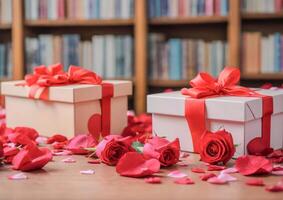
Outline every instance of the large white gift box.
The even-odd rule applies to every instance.
[[[220,129],[225,129],[232,134],[235,146],[237,144],[235,156],[236,157],[247,153],[247,144],[253,139],[257,137],[261,137],[262,122],[261,118],[263,113],[262,102],[262,98],[258,97],[219,96],[217,97],[205,98],[206,114],[206,128],[211,131],[216,131]],[[147,112],[152,113],[153,121],[153,132],[159,136],[166,137],[170,140],[172,140],[178,137],[180,140],[182,150],[193,152],[194,150],[189,126],[185,117],[185,103],[187,96],[181,94],[178,90],[177,92],[163,93],[148,95],[147,98]],[[273,96],[273,113],[271,116],[270,147],[275,149],[282,148],[283,144],[283,89],[278,89],[274,90],[256,89],[256,92],[264,95]]]
[[[62,134],[66,136],[71,137],[77,134],[83,134],[90,133],[95,135],[100,134],[104,126],[108,126],[111,134],[120,134],[127,124],[128,96],[132,94],[132,81],[117,81],[104,81],[103,83],[109,84],[113,86],[113,93],[109,101],[109,105],[106,109],[109,115],[107,121],[103,121],[102,112],[102,107],[103,91],[102,85],[80,84],[73,84],[49,87],[49,99],[47,100],[29,98],[30,88],[27,86],[19,86],[18,84],[24,81],[17,81],[3,82],[1,85],[1,92],[5,97],[7,126],[12,128],[19,126],[25,126],[35,128],[41,135],[50,136],[56,133]]]

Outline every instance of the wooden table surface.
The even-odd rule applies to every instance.
[[[121,177],[115,171],[115,167],[107,166],[103,164],[89,164],[84,156],[72,156],[78,162],[74,163],[65,163],[60,161],[66,157],[55,157],[54,161],[45,166],[43,170],[27,173],[29,179],[25,180],[8,180],[7,176],[18,172],[11,170],[7,167],[0,167],[0,200],[21,199],[35,200],[50,199],[108,199],[117,199],[128,200],[140,199],[144,200],[157,199],[155,200],[164,199],[229,199],[262,199],[266,200],[271,199],[283,199],[283,193],[272,193],[265,191],[264,187],[245,186],[244,181],[248,178],[238,174],[234,174],[239,180],[236,182],[232,182],[227,185],[215,185],[204,182],[199,179],[199,174],[191,173],[189,168],[202,166],[198,161],[198,155],[191,154],[186,160],[190,165],[186,167],[177,166],[167,169],[163,169],[159,175],[162,176],[162,184],[151,184],[145,183],[143,179]],[[173,178],[165,177],[169,170],[178,169],[183,172],[188,173],[191,178],[196,182],[194,185],[180,185],[173,183]],[[276,176],[263,177],[267,184],[274,184],[283,177]],[[80,174],[80,170],[87,170],[89,169],[95,170],[95,174],[91,175],[84,175]]]

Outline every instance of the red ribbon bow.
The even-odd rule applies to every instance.
[[[25,84],[31,88],[29,95],[30,98],[35,98],[36,94],[40,91],[39,98],[41,99],[48,100],[48,87],[53,86],[73,84],[95,84],[93,85],[99,84],[99,86],[102,82],[102,78],[95,73],[89,70],[85,69],[81,67],[71,65],[67,73],[63,71],[63,66],[60,64],[55,64],[47,67],[43,65],[34,68],[33,74],[29,74],[25,76]]]
[[[194,79],[190,81],[190,86],[191,84],[192,88],[183,88],[181,91],[182,94],[191,96],[193,98],[201,98],[211,96],[227,95],[236,96],[250,96],[251,94],[255,94],[253,91],[248,88],[235,85],[239,82],[240,78],[240,71],[238,68],[230,67],[226,67],[220,74],[217,80],[213,78],[210,74],[203,72],[199,73]]]
[[[261,95],[248,88],[236,85],[240,79],[240,71],[238,68],[230,67],[226,67],[220,74],[217,80],[213,78],[210,74],[206,73],[199,73],[194,79],[190,81],[191,88],[184,88],[181,90],[181,94],[190,96],[192,98],[187,98],[185,102],[185,115],[190,129],[195,152],[199,152],[199,141],[201,136],[206,129],[206,118],[205,97],[222,96],[228,95],[229,96],[244,96],[261,97],[263,100],[263,107],[262,130],[262,137],[261,139],[265,146],[269,148],[270,142],[270,117],[272,113],[273,102],[271,97]]]

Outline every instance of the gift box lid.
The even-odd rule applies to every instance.
[[[52,101],[64,102],[73,103],[83,102],[93,100],[102,99],[102,85],[78,84],[70,84],[72,85],[55,86],[49,87],[49,100]],[[10,81],[8,82],[1,82],[1,89],[2,95],[10,96],[14,96],[28,98],[30,89],[28,86],[20,86],[16,84],[23,83],[23,81]],[[124,80],[110,80],[108,81],[103,81],[103,83],[109,83],[113,84],[113,97],[116,97],[130,95],[132,94],[132,82]]]
[[[257,97],[247,97],[225,96],[219,96],[205,99],[206,105],[206,115],[208,119],[221,120],[238,121],[240,122],[254,120],[262,117],[262,99]],[[147,96],[147,112],[152,113],[168,115],[181,116],[185,116],[185,100],[188,96],[183,95],[178,91],[174,92],[153,94]],[[254,89],[259,93],[264,95],[273,96],[273,114],[275,114],[283,112],[283,89],[272,90]]]

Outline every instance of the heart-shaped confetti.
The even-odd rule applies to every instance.
[[[86,175],[91,175],[95,173],[95,171],[91,169],[87,170],[81,170],[80,173]]]
[[[169,177],[176,178],[183,178],[188,176],[188,175],[184,173],[179,171],[180,170],[174,170],[176,171],[172,171],[166,175]]]
[[[76,161],[74,158],[70,157],[63,159],[62,162],[67,163],[75,163]]]
[[[208,183],[221,185],[226,184],[229,182],[223,179],[219,179],[218,177],[213,177],[207,180]]]
[[[8,179],[11,180],[23,180],[28,179],[28,176],[26,174],[22,173],[18,173],[13,175],[8,176]]]

